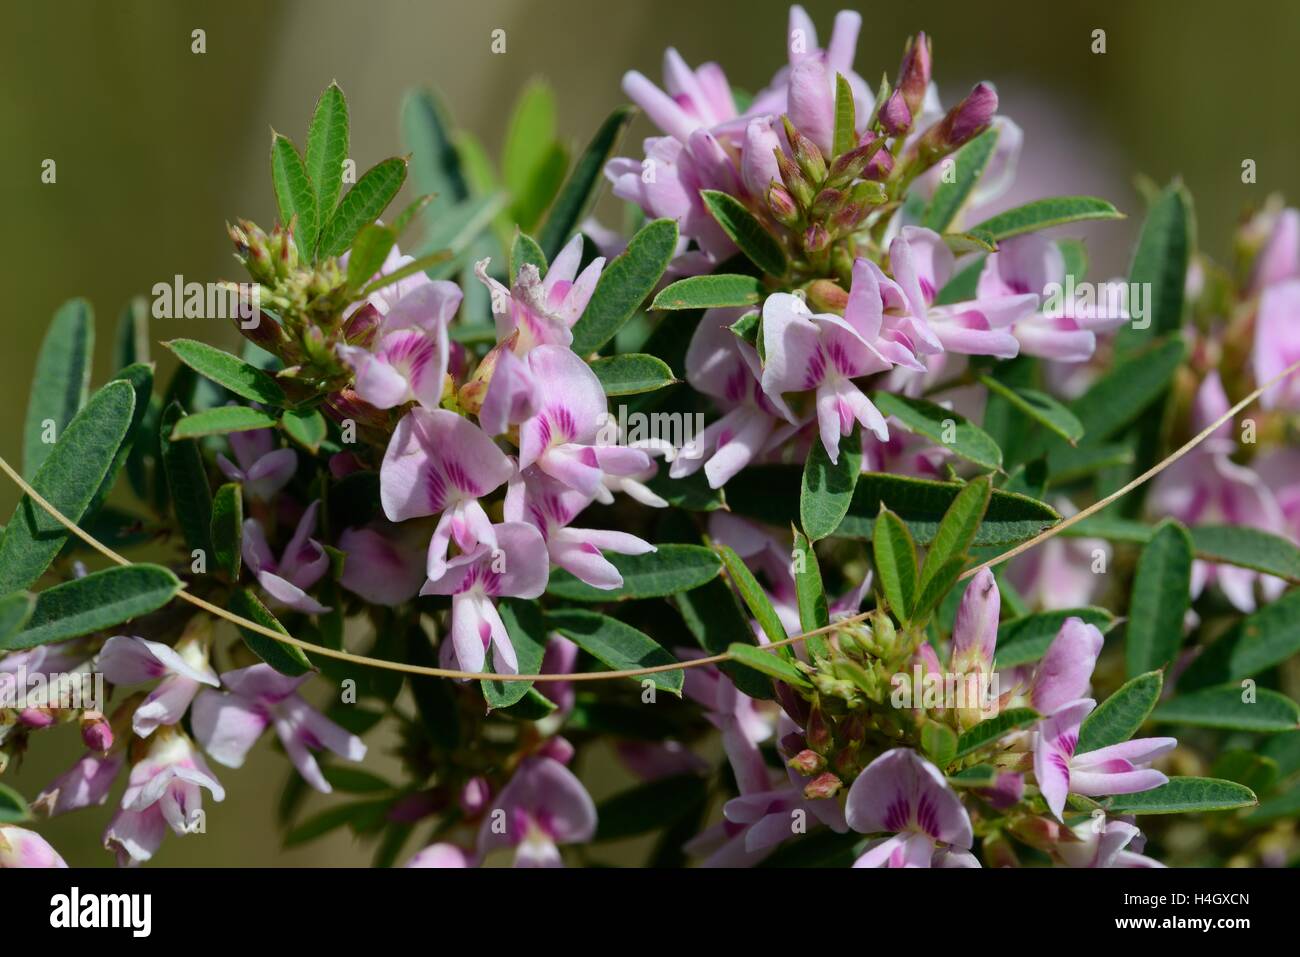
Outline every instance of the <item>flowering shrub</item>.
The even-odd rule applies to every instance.
[[[604,843],[653,833],[653,865],[1118,866],[1292,861],[1300,746],[1294,660],[1300,641],[1300,475],[1291,438],[1300,404],[1300,213],[1269,206],[1241,230],[1239,262],[1222,270],[1194,252],[1191,199],[1178,183],[1153,191],[1129,278],[1093,283],[1082,243],[1043,230],[1121,215],[1101,198],[1056,195],[988,217],[980,212],[1013,181],[1021,135],[986,82],[943,107],[926,34],[907,41],[897,72],[873,91],[853,68],[860,15],[842,11],[825,46],[802,8],[792,8],[782,69],[754,96],[732,88],[721,67],[665,54],[663,83],[629,72],[623,90],[658,130],[636,150],[614,156],[632,111],[620,108],[573,161],[553,132],[554,105],[543,86],[522,97],[499,172],[429,93],[413,94],[402,114],[412,156],[384,160],[347,185],[348,108],[337,85],[321,94],[302,149],[276,133],[270,163],[280,221],[269,231],[242,219],[228,229],[247,278],[183,309],[206,315],[221,303],[245,340],[239,356],[193,338],[162,343],[182,364],[160,391],[148,352],[148,305],[134,302],[120,322],[117,372],[90,392],[91,308],[77,299],[59,309],[39,357],[27,413],[20,501],[0,545],[0,773],[54,725],[78,723],[85,754],[30,800],[0,784],[0,866],[62,865],[38,819],[114,802],[103,845],[124,866],[150,860],[165,839],[204,831],[203,803],[221,801],[250,750],[271,731],[294,770],[281,807],[291,845],[345,826],[374,844],[376,863],[455,868],[504,859],[528,866],[605,862]],[[392,781],[362,768],[379,724],[397,739],[403,776]],[[636,784],[597,803],[584,782],[612,754]],[[628,209],[625,232],[586,217],[603,177]],[[306,787],[337,797],[314,818],[300,809]],[[1199,829],[1170,840],[1168,814],[1198,814]],[[409,173],[424,196],[390,211]]]

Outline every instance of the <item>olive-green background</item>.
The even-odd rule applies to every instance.
[[[402,91],[428,83],[440,87],[456,119],[496,150],[516,91],[532,76],[546,76],[559,94],[561,131],[579,145],[620,100],[619,77],[633,67],[657,79],[663,48],[674,44],[692,64],[714,58],[739,88],[758,89],[784,60],[785,5],[777,0],[674,0],[407,2],[388,0],[256,3],[243,0],[216,2],[6,0],[0,30],[0,325],[0,456],[17,461],[28,378],[46,322],[59,302],[77,294],[92,300],[98,315],[96,383],[107,374],[112,323],[124,301],[179,273],[189,280],[238,278],[223,224],[239,215],[270,225],[274,207],[267,171],[271,126],[301,142],[316,95],[333,78],[350,98],[353,154],[359,169],[403,149],[396,120]],[[922,28],[934,36],[935,74],[947,103],[980,78],[996,82],[1005,111],[1027,130],[1020,200],[1057,193],[1096,192],[1136,212],[1132,175],[1183,176],[1196,197],[1202,248],[1221,255],[1241,211],[1276,190],[1300,197],[1300,127],[1294,94],[1300,86],[1300,4],[1265,0],[1054,3],[879,2],[868,5],[855,67],[874,85],[882,72],[894,73],[905,36]],[[286,765],[264,742],[241,772],[218,769],[228,800],[209,809],[208,835],[167,839],[159,864],[360,863],[368,856],[345,835],[293,852],[282,852],[271,819]],[[109,809],[76,814],[42,828],[75,864],[108,863],[94,847]],[[74,735],[62,728],[41,739],[14,782],[29,798],[71,758]],[[1123,271],[1134,235],[1132,221],[1087,231],[1093,259],[1102,272]],[[153,340],[186,335],[231,342],[229,329],[192,320],[155,320]],[[837,2],[807,3],[826,39]],[[1241,183],[1241,163],[1249,157],[1258,163],[1258,184]],[[507,53],[491,53],[491,31],[506,30]],[[191,53],[191,30],[206,30],[206,53]],[[1106,30],[1106,54],[1091,53],[1094,29]],[[45,159],[57,162],[57,182],[40,182]],[[7,516],[17,496],[0,487],[0,511]],[[377,768],[392,766],[376,741]]]

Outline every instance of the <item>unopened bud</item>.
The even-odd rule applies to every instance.
[[[820,223],[814,223],[804,231],[803,238],[804,249],[809,253],[813,254],[824,251],[829,245],[831,241],[830,232]]]
[[[813,776],[826,768],[826,761],[823,756],[810,749],[804,749],[797,754],[787,762],[790,768],[805,776]]]
[[[91,710],[85,710],[80,719],[80,731],[83,742],[89,750],[102,753],[107,752],[112,746],[114,738],[111,724],[102,712]]]
[[[907,45],[899,69],[897,88],[901,93],[912,117],[917,116],[922,108],[931,77],[932,65],[930,38],[922,31]]]
[[[776,221],[787,227],[793,227],[798,221],[800,213],[793,197],[787,188],[780,183],[774,181],[770,184],[767,194],[767,202],[769,210]]]
[[[343,333],[347,344],[369,349],[377,337],[379,327],[383,317],[372,303],[365,303],[348,317],[343,326]]]
[[[798,131],[788,117],[784,116],[783,121],[787,139],[793,149],[795,162],[806,177],[814,184],[820,184],[825,178],[828,172],[826,161],[820,148],[810,139]]]
[[[804,797],[810,800],[832,798],[843,788],[843,782],[833,773],[828,771],[819,775],[807,784],[804,789]]]
[[[880,111],[878,118],[882,129],[890,136],[902,136],[910,129],[912,122],[912,114],[905,100],[901,90],[895,90],[890,96]]]
[[[849,294],[833,280],[825,279],[816,279],[806,288],[806,299],[813,312],[824,313],[829,312],[842,313],[847,306]],[[858,654],[860,650],[857,640],[854,636],[855,628],[849,627],[838,632],[837,639],[842,651],[851,656]]]
[[[838,209],[844,200],[844,195],[839,189],[827,188],[821,190],[815,197],[810,212],[814,219],[824,220],[830,218]]]
[[[815,194],[815,189],[792,159],[780,153],[777,157],[778,165],[782,180],[792,198],[800,209],[805,209],[809,207]]]

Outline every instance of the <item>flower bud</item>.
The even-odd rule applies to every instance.
[[[818,192],[814,199],[810,212],[811,216],[815,219],[824,220],[830,218],[839,208],[844,200],[844,194],[839,190],[831,188],[826,188]]]
[[[828,752],[833,743],[832,732],[823,715],[820,702],[814,699],[809,710],[809,714],[805,727],[805,734],[808,745],[815,751],[824,755]]]
[[[915,117],[921,110],[931,78],[932,62],[930,38],[922,31],[913,40],[909,40],[900,65],[897,86],[911,115]]]
[[[826,177],[828,170],[826,161],[820,148],[813,141],[798,131],[787,115],[783,119],[787,139],[794,153],[795,163],[811,183],[820,184]]]
[[[829,232],[822,223],[813,223],[804,231],[803,242],[805,250],[810,254],[815,254],[823,251],[830,245],[831,239]]]
[[[882,129],[890,136],[900,136],[906,134],[912,123],[912,114],[905,100],[901,90],[895,90],[890,96],[880,111],[878,118]]]
[[[830,168],[826,182],[828,186],[842,187],[862,175],[874,157],[886,143],[886,138],[867,130],[856,148],[837,157]]]
[[[816,279],[806,289],[807,302],[813,311],[819,313],[833,312],[841,314],[848,305],[849,294],[833,280],[825,279]],[[838,640],[843,651],[852,657],[861,653],[860,643],[856,635],[861,630],[855,626],[850,626],[838,632]]]
[[[815,191],[814,187],[804,175],[794,161],[784,154],[776,156],[782,181],[799,209],[807,209],[811,204]]]
[[[476,776],[467,781],[462,788],[459,797],[460,808],[466,817],[472,819],[481,814],[491,800],[491,788],[486,778],[482,776]]]
[[[347,344],[369,349],[377,337],[379,328],[383,317],[372,303],[367,302],[354,311],[345,321],[343,327],[343,333]]]
[[[112,746],[114,738],[111,724],[102,712],[91,710],[87,710],[82,713],[80,720],[80,731],[83,742],[88,749],[95,752],[106,753]]]
[[[807,784],[804,789],[804,797],[810,800],[832,798],[843,788],[843,782],[834,773],[827,771],[819,775]]]
[[[767,194],[767,201],[768,207],[774,219],[781,224],[789,228],[795,227],[799,219],[800,213],[794,199],[787,188],[778,182],[774,181],[770,184]]]
[[[974,87],[969,95],[958,104],[950,114],[951,120],[948,141],[949,146],[954,149],[962,145],[989,127],[998,106],[998,98],[996,92],[991,85],[981,82]]]
[[[804,749],[797,754],[787,762],[788,766],[797,772],[805,776],[810,776],[820,773],[826,766],[826,762],[823,756],[810,749]]]

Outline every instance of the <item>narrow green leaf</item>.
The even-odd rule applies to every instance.
[[[315,192],[302,159],[293,143],[283,135],[273,132],[271,151],[272,179],[281,221],[286,228],[296,219],[294,237],[301,256],[307,261],[312,261],[320,228],[320,220]]]
[[[796,592],[796,599],[802,629],[806,632],[826,627],[829,623],[829,609],[817,557],[812,545],[800,531],[793,529],[794,541],[792,555]],[[829,649],[825,635],[816,635],[805,640],[810,655],[826,657]]]
[[[590,364],[592,371],[596,373],[607,396],[618,396],[644,393],[661,389],[678,381],[666,363],[653,356],[635,353],[626,353],[592,360]]]
[[[1174,777],[1163,785],[1152,790],[1114,797],[1107,802],[1106,809],[1111,815],[1136,814],[1198,813],[1231,810],[1258,804],[1255,794],[1247,787],[1233,782],[1210,778],[1186,777]]]
[[[958,747],[958,736],[952,728],[933,720],[926,720],[921,729],[921,744],[926,756],[940,769],[946,768],[955,758]]]
[[[579,158],[551,208],[537,237],[539,244],[549,260],[553,260],[573,233],[591,205],[604,168],[633,114],[629,108],[618,108],[605,120]]]
[[[536,267],[540,275],[544,277],[548,267],[547,257],[539,245],[532,237],[521,231],[517,231],[512,245],[510,257],[510,276],[512,281],[516,278],[522,265],[530,264]]]
[[[1283,578],[1294,583],[1300,582],[1300,549],[1290,541],[1280,536],[1249,527],[1230,525],[1219,526],[1203,525],[1190,529],[1197,557],[1206,561],[1229,564],[1254,570]]]
[[[837,157],[853,150],[857,145],[855,98],[851,86],[842,74],[836,73],[835,120],[833,140],[833,156]]]
[[[1234,683],[1177,695],[1157,706],[1151,716],[1154,722],[1242,731],[1270,733],[1293,731],[1300,727],[1300,706],[1284,695],[1268,689],[1244,688],[1239,684]]]
[[[999,669],[1012,667],[1036,660],[1042,656],[1068,618],[1077,617],[1087,624],[1095,625],[1104,635],[1114,627],[1115,618],[1107,609],[1092,607],[1077,607],[1033,614],[1002,623],[999,627],[996,648],[996,664]]]
[[[960,759],[994,743],[1012,731],[1029,726],[1040,719],[1041,715],[1032,708],[1013,708],[980,722],[960,735],[955,759]]]
[[[1111,369],[1097,380],[1084,395],[1070,404],[1070,408],[1082,425],[1091,443],[1106,439],[1133,422],[1165,391],[1184,359],[1185,347],[1181,340],[1173,339],[1133,353],[1123,360],[1112,365]]]
[[[909,620],[917,597],[918,573],[915,546],[908,528],[897,515],[882,506],[876,521],[872,542],[874,565],[878,580],[891,609],[904,621]]]
[[[274,427],[277,421],[275,417],[259,409],[247,406],[230,405],[215,408],[192,414],[178,420],[175,424],[169,437],[173,441]]]
[[[167,604],[181,588],[181,582],[167,569],[150,563],[107,568],[47,589],[37,594],[34,611],[23,628],[0,643],[0,651],[20,650],[78,637],[111,628],[156,610]]]
[[[186,365],[205,377],[243,398],[270,405],[284,405],[285,399],[283,391],[276,381],[260,369],[231,354],[196,340],[176,339],[162,344],[170,350]]]
[[[860,433],[856,431],[841,440],[837,462],[832,463],[821,441],[815,441],[805,462],[800,499],[800,521],[805,532],[811,540],[816,541],[831,535],[840,525],[851,503],[855,486],[861,471],[862,454]]]
[[[242,528],[243,518],[242,487],[237,481],[221,485],[214,497],[212,514],[211,535],[213,546],[213,561],[217,569],[221,570],[230,582],[238,581],[241,567]]]
[[[610,590],[597,589],[580,581],[561,569],[552,572],[548,589],[549,594],[569,600],[601,602],[666,596],[700,586],[716,576],[721,568],[721,561],[713,551],[702,546],[682,544],[659,545],[656,552],[639,555],[613,555],[607,556],[623,576],[623,586]]]
[[[978,381],[991,391],[1003,397],[1016,409],[1073,445],[1084,435],[1084,426],[1071,411],[1051,396],[1033,389],[1013,389],[991,376],[978,376]]]
[[[811,688],[811,684],[803,674],[788,660],[771,651],[764,651],[759,646],[738,643],[732,645],[728,650],[734,659],[757,671],[797,688]]]
[[[206,471],[197,442],[191,439],[177,440],[170,438],[176,425],[183,418],[183,411],[179,404],[174,403],[163,412],[160,422],[160,454],[173,509],[189,550],[201,550],[206,556],[212,553],[210,533],[212,505],[211,494]]]
[[[403,101],[401,113],[403,139],[411,154],[412,175],[419,192],[432,195],[431,212],[436,214],[463,202],[470,196],[459,154],[450,131],[451,125],[440,100],[431,91],[413,91]]]
[[[7,785],[0,784],[0,824],[14,824],[29,820],[32,816],[30,808],[27,803],[17,791]]]
[[[327,426],[323,415],[316,409],[297,409],[285,411],[280,421],[285,432],[296,442],[314,454],[318,452],[327,435]]]
[[[1081,726],[1076,752],[1084,753],[1130,740],[1144,723],[1159,699],[1163,684],[1163,672],[1153,671],[1138,676],[1125,683],[1086,717]]]
[[[139,363],[149,363],[150,356],[148,324],[150,316],[149,302],[142,296],[135,296],[128,302],[119,315],[114,337],[114,368],[121,369]]]
[[[1001,469],[1002,453],[996,442],[985,431],[954,411],[924,400],[887,392],[876,392],[871,398],[883,415],[896,417],[907,430],[921,435],[944,446],[955,455],[988,469]]]
[[[518,659],[518,674],[540,673],[547,640],[547,628],[541,612],[535,602],[518,599],[503,599],[496,604]],[[535,685],[531,682],[505,682],[483,680],[480,686],[489,709],[508,708],[520,702]]]
[[[991,481],[988,476],[981,476],[968,483],[954,499],[951,505],[945,513],[921,569],[919,589],[923,592],[944,566],[954,561],[963,563],[975,537],[983,516],[989,505],[992,493]]]
[[[701,195],[709,212],[745,256],[759,268],[769,275],[780,277],[786,273],[788,265],[785,253],[779,243],[739,200],[725,193],[714,190],[701,190]]]
[[[1022,234],[1078,221],[1118,219],[1125,217],[1110,203],[1097,198],[1084,196],[1070,196],[1037,200],[996,215],[971,228],[972,233],[985,234],[994,240],[999,241]]]
[[[241,626],[237,626],[246,645],[264,662],[282,674],[296,676],[314,670],[312,663],[300,648],[269,637]],[[246,588],[234,592],[228,599],[228,607],[234,613],[257,624],[288,636],[288,632],[251,589]]]
[[[1117,333],[1116,344],[1120,353],[1127,352],[1158,336],[1177,333],[1182,327],[1186,277],[1194,245],[1192,200],[1186,188],[1179,182],[1174,182],[1164,189],[1148,211],[1131,264],[1129,279],[1131,289],[1141,289],[1145,315],[1136,315]]]
[[[710,655],[724,653],[732,643],[752,644],[754,639],[750,624],[731,590],[721,578],[715,578],[697,588],[678,593],[673,599],[683,620],[702,649]],[[733,681],[742,693],[754,698],[769,699],[774,693],[770,683],[764,676],[733,662],[722,662],[718,668]]]
[[[659,292],[650,306],[655,310],[686,310],[757,305],[762,299],[764,288],[762,280],[752,276],[733,274],[716,274],[690,277],[675,281]]]
[[[42,342],[33,374],[25,420],[23,474],[29,481],[34,476],[71,420],[87,401],[94,344],[93,310],[85,299],[72,299],[62,304],[56,312]]]
[[[659,644],[640,631],[618,620],[598,613],[578,610],[562,609],[548,613],[546,621],[549,627],[560,632],[609,668],[615,670],[627,670],[671,664],[677,660]],[[646,676],[658,688],[680,696],[684,675],[680,669]]]
[[[1173,661],[1183,640],[1185,614],[1190,604],[1190,581],[1193,553],[1191,538],[1184,527],[1170,519],[1160,524],[1139,559],[1133,585],[1125,643],[1127,673],[1129,677],[1164,668]]]
[[[348,156],[349,138],[349,116],[345,96],[336,82],[331,82],[319,98],[309,128],[306,151],[306,172],[313,188],[319,219],[325,221],[334,210],[341,189],[344,163]]]
[[[921,225],[940,233],[945,232],[953,222],[981,178],[996,147],[999,129],[991,127],[983,133],[968,142],[951,157],[954,176],[939,183],[934,192],[921,220]]]
[[[556,106],[554,92],[544,81],[534,80],[524,88],[513,111],[502,151],[502,174],[505,185],[513,197],[511,218],[525,229],[532,227],[560,184],[567,164],[567,152],[556,142]]]
[[[687,476],[675,479],[668,475],[667,470],[661,469],[646,483],[650,491],[664,500],[671,506],[692,511],[712,511],[725,507],[725,497],[721,488],[715,489],[710,487],[705,473],[701,470]]]
[[[382,161],[367,171],[343,197],[329,219],[321,229],[319,243],[319,255],[323,257],[338,256],[348,249],[362,226],[375,221],[396,196],[406,178],[407,162],[404,158],[394,157]]]
[[[1188,690],[1249,677],[1289,659],[1300,651],[1300,590],[1292,590],[1274,602],[1263,607],[1240,621],[1226,634],[1209,644],[1187,669],[1179,681],[1180,688]]]
[[[30,482],[35,490],[73,523],[79,522],[86,516],[115,460],[133,419],[135,395],[130,383],[121,380],[111,382],[96,392],[68,424]],[[0,595],[26,588],[40,578],[67,541],[69,534],[61,524],[24,495],[18,504],[0,539]]]
[[[596,351],[612,338],[636,311],[658,283],[674,254],[678,239],[677,223],[673,220],[659,219],[646,224],[631,240],[627,248],[604,268],[584,312],[573,327],[573,351],[581,355]]]
[[[36,596],[28,592],[20,591],[0,598],[0,647],[22,628],[30,618],[35,606]]]
[[[350,251],[347,269],[347,289],[354,292],[360,290],[376,277],[396,243],[397,231],[373,222],[362,227],[358,233]]]
[[[781,641],[788,637],[784,627],[768,596],[743,560],[733,549],[725,545],[714,545],[715,549],[721,558],[728,575],[749,611],[771,643]]]

